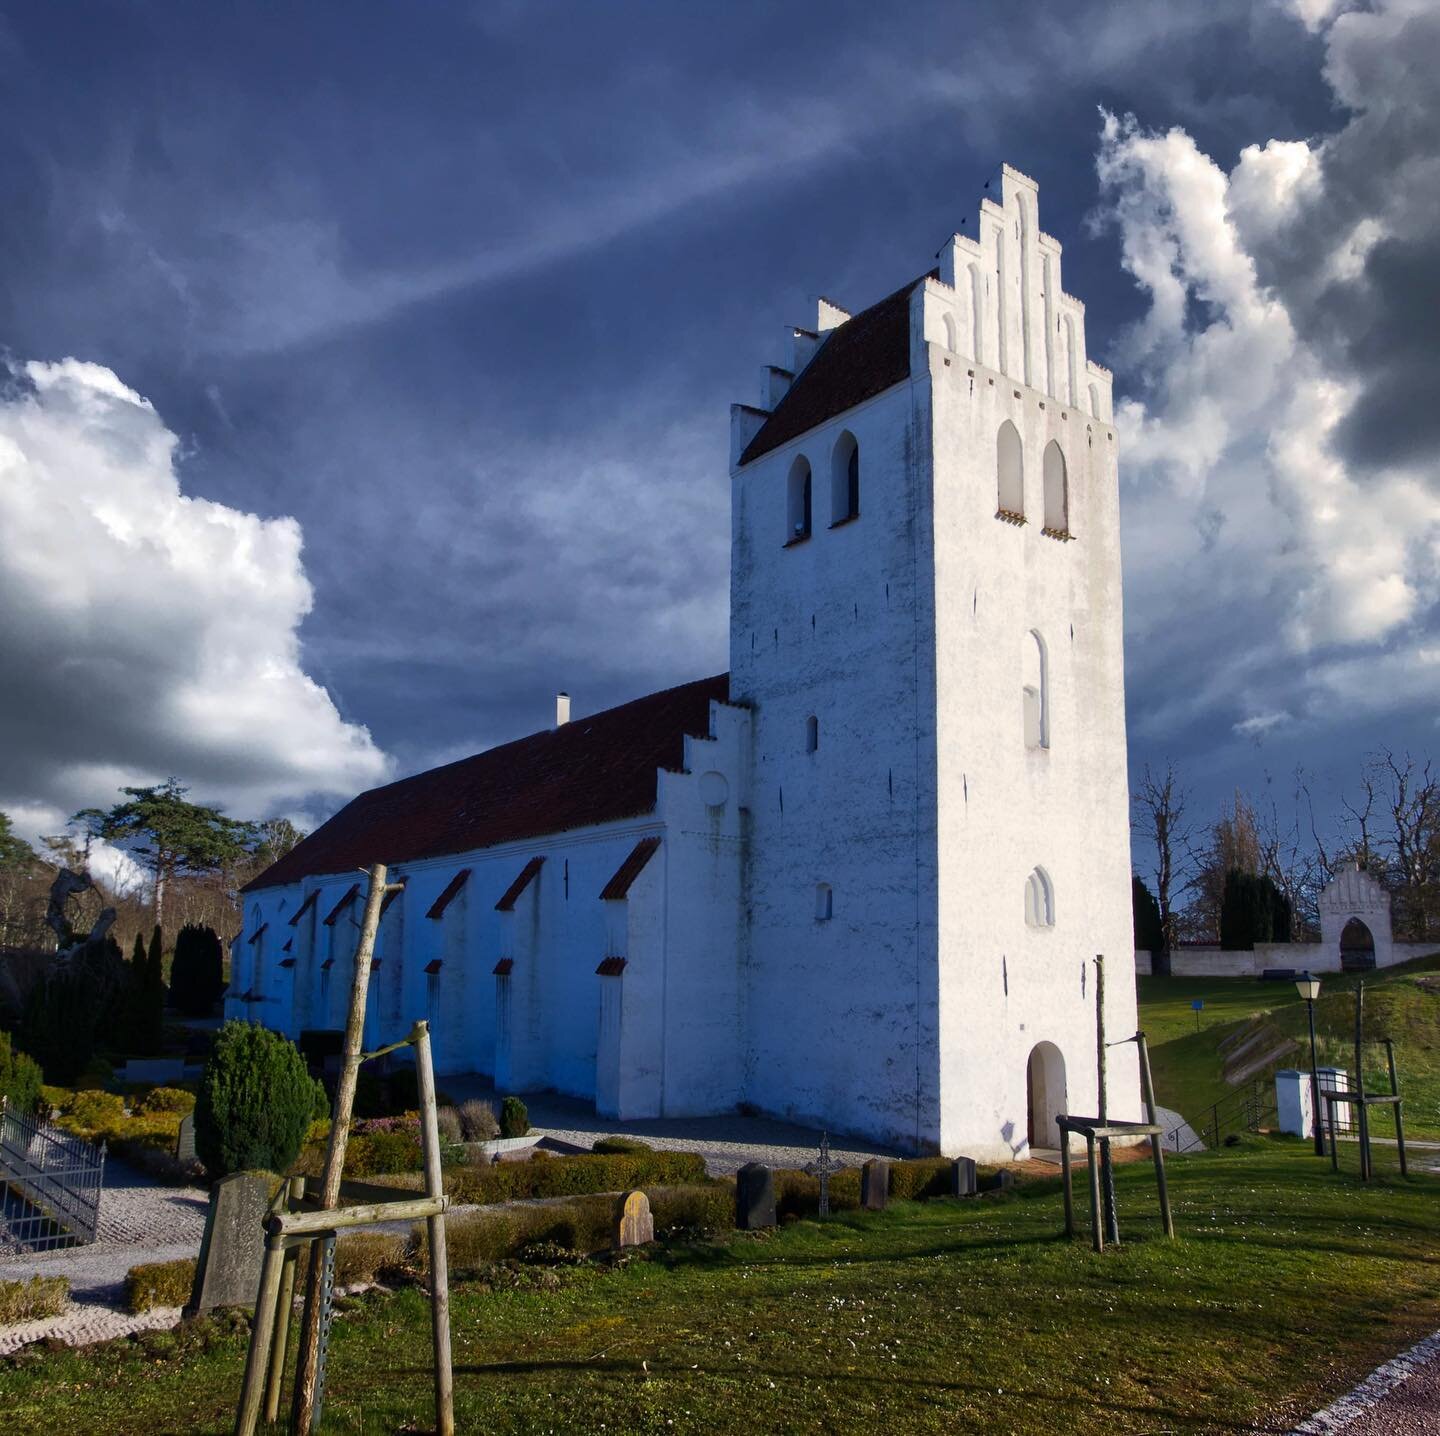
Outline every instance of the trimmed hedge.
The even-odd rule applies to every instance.
[[[703,1183],[706,1179],[704,1158],[694,1153],[648,1151],[644,1153],[581,1155],[449,1169],[445,1174],[445,1187],[456,1204],[493,1204],[507,1201],[622,1191],[653,1184]]]
[[[636,1138],[620,1135],[603,1137],[593,1143],[592,1152],[598,1154],[621,1154],[641,1152],[649,1152],[655,1150],[649,1144]]]
[[[0,1281],[0,1326],[35,1320],[62,1314],[70,1305],[70,1286],[67,1278],[36,1276],[28,1280]]]
[[[189,1301],[195,1278],[197,1263],[192,1257],[167,1262],[143,1264],[130,1268],[125,1280],[125,1303],[130,1312],[139,1313],[162,1307],[182,1307]]]

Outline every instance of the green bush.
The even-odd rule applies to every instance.
[[[608,1196],[590,1195],[542,1206],[514,1206],[464,1213],[446,1220],[447,1256],[452,1277],[474,1276],[489,1265],[515,1256],[526,1247],[544,1242],[572,1252],[587,1253],[603,1250],[610,1246],[614,1200]],[[414,1239],[421,1264],[428,1270],[428,1243],[425,1224],[416,1225]]]
[[[157,1087],[142,1095],[133,1109],[138,1113],[172,1113],[182,1116],[194,1110],[197,1100],[194,1094],[182,1089],[166,1087]]]
[[[336,1243],[334,1280],[337,1288],[373,1283],[383,1277],[404,1275],[409,1265],[411,1242],[406,1234],[374,1230],[359,1230],[340,1234]],[[297,1293],[304,1290],[311,1247],[302,1245],[299,1253],[295,1287]]]
[[[34,1110],[39,1100],[42,1081],[42,1073],[39,1064],[23,1052],[13,1051],[9,1033],[0,1031],[0,1094],[15,1110],[28,1113]]]
[[[418,1129],[351,1134],[347,1142],[343,1172],[345,1176],[358,1178],[375,1175],[388,1175],[419,1171],[421,1167],[421,1150]]]
[[[449,1170],[445,1175],[447,1189],[457,1203],[490,1204],[514,1200],[623,1191],[651,1184],[703,1183],[706,1178],[704,1159],[696,1153],[649,1152],[642,1153],[556,1157],[546,1161],[506,1162]]]
[[[592,1152],[599,1154],[615,1154],[641,1152],[648,1152],[654,1150],[650,1145],[638,1139],[620,1135],[599,1138],[592,1146]]]
[[[196,1273],[197,1261],[191,1257],[167,1262],[143,1264],[130,1268],[125,1279],[125,1303],[130,1312],[139,1313],[162,1307],[182,1307],[189,1301]]]
[[[62,1314],[69,1307],[70,1289],[68,1278],[60,1277],[48,1277],[36,1276],[28,1280],[0,1281],[0,1326],[41,1319]]]
[[[696,1185],[646,1188],[657,1235],[678,1232],[717,1232],[733,1228],[735,1223],[735,1194],[733,1186],[728,1184]]]
[[[526,1136],[530,1130],[527,1107],[519,1097],[507,1096],[502,1103],[499,1121],[500,1137],[505,1138],[516,1138]]]
[[[92,1090],[81,1090],[73,1093],[62,1107],[63,1125],[69,1130],[86,1135],[109,1131],[120,1125],[125,1119],[123,1099],[117,1094]]]
[[[299,1153],[316,1105],[315,1085],[297,1048],[283,1035],[247,1022],[229,1021],[221,1028],[202,1076],[195,1113],[196,1151],[213,1180],[235,1171],[258,1168],[278,1172],[287,1171]]]
[[[936,1157],[891,1162],[889,1194],[893,1200],[920,1200],[951,1195],[953,1190],[953,1162],[950,1158]],[[985,1167],[984,1174],[992,1174],[994,1169]],[[977,1168],[977,1183],[982,1175]]]
[[[471,1098],[462,1103],[457,1110],[464,1140],[475,1142],[489,1140],[499,1135],[500,1128],[493,1103],[485,1099]]]

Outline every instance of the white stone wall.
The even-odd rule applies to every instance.
[[[941,1100],[944,1150],[1024,1153],[1027,1133],[1026,1063],[1036,1043],[1053,1043],[1064,1057],[1066,1103],[1072,1112],[1095,1111],[1094,955],[1106,954],[1107,1030],[1112,1041],[1136,1030],[1125,731],[1117,458],[1113,427],[1070,399],[1068,355],[1049,358],[1032,331],[1029,386],[1025,383],[1024,334],[1042,308],[1036,295],[1022,305],[1019,268],[1032,277],[1049,263],[1058,292],[1059,246],[1043,242],[1025,213],[1034,203],[1034,187],[1007,169],[1001,205],[989,204],[982,216],[982,257],[994,258],[1003,237],[1009,244],[1010,277],[991,269],[992,287],[1012,283],[1005,371],[949,348],[945,317],[964,305],[945,283],[927,283],[912,367],[932,375],[935,419],[935,557],[939,796]],[[997,437],[1007,420],[1022,438],[1025,523],[997,518]],[[1065,457],[1069,540],[1043,532],[1042,455],[1053,441]],[[1043,640],[1046,746],[1027,746],[1023,689],[1032,632]],[[1110,1116],[1139,1119],[1138,1067],[1132,1047],[1110,1054]],[[1053,890],[1054,926],[1026,923],[1024,884],[1038,866]],[[1035,1120],[1037,1142],[1054,1145],[1054,1098]],[[1083,354],[1083,312],[1063,293],[1059,299]],[[1109,384],[1092,373],[1105,413]],[[1021,267],[1026,237],[1034,250]]]
[[[933,1146],[939,1135],[934,1108],[933,949],[920,941],[921,914],[933,908],[933,751],[925,735],[934,722],[922,694],[930,588],[922,490],[929,466],[925,394],[903,383],[751,463],[732,477],[731,691],[733,701],[753,704],[754,758],[748,879],[747,1098],[765,1110],[909,1146]],[[860,452],[860,518],[831,529],[830,456],[847,430]],[[787,547],[786,480],[796,454],[807,457],[815,478],[812,538]],[[833,917],[817,919],[816,887],[830,885]],[[818,747],[808,753],[806,723],[818,719]]]

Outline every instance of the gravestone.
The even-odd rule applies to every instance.
[[[1014,1188],[1016,1179],[1014,1173],[1007,1169],[1001,1169],[997,1174],[995,1184],[992,1190],[1004,1193],[1010,1191]]]
[[[736,1228],[742,1230],[753,1230],[775,1226],[777,1221],[773,1171],[760,1163],[748,1163],[736,1172]]]
[[[867,1210],[883,1210],[887,1207],[890,1173],[890,1165],[886,1160],[871,1158],[864,1163],[861,1170],[861,1206]]]
[[[819,1196],[818,1213],[820,1217],[827,1217],[830,1211],[829,1198],[829,1182],[831,1175],[843,1169],[844,1164],[831,1156],[828,1139],[828,1132],[823,1131],[816,1159],[807,1164],[803,1170],[809,1175],[817,1177],[819,1186]]]
[[[643,1245],[654,1241],[655,1237],[653,1217],[648,1199],[643,1191],[635,1190],[623,1194],[617,1202],[612,1237],[612,1246],[616,1250]]]
[[[977,1195],[977,1173],[974,1159],[962,1156],[954,1159],[952,1166],[952,1194],[959,1197],[967,1197]]]
[[[254,1307],[264,1249],[262,1223],[269,1212],[279,1179],[268,1173],[251,1171],[233,1174],[213,1184],[195,1279],[187,1311],[195,1315],[221,1307]]]
[[[193,1112],[184,1114],[179,1123],[174,1157],[181,1163],[190,1163],[196,1161],[196,1155]]]

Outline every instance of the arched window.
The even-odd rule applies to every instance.
[[[811,534],[812,496],[812,477],[809,462],[802,456],[797,456],[791,467],[788,482],[786,543],[793,543],[808,539]]]
[[[1102,417],[1100,413],[1100,405],[1098,389],[1096,385],[1090,383],[1089,387],[1090,412],[1092,416],[1098,419]]]
[[[943,322],[946,339],[946,348],[952,352],[958,352],[957,322],[953,314],[948,313],[943,316]]]
[[[831,919],[833,915],[833,895],[830,885],[822,882],[816,885],[816,921],[826,921]]]
[[[815,753],[818,749],[818,717],[812,715],[806,718],[806,753]]]
[[[998,512],[1008,517],[1023,519],[1024,511],[1022,443],[1018,431],[1012,422],[1006,420],[1000,427],[997,440],[997,468]]]
[[[1059,444],[1053,440],[1047,444],[1043,457],[1044,530],[1057,534],[1068,534],[1068,500],[1066,464]]]
[[[831,526],[859,517],[860,509],[860,472],[858,446],[853,436],[846,430],[837,441],[832,456]]]
[[[1054,925],[1054,902],[1052,885],[1045,871],[1037,866],[1027,878],[1025,889],[1025,918],[1027,925],[1034,927],[1050,927]]]
[[[1023,639],[1023,663],[1022,686],[1024,738],[1028,749],[1045,749],[1049,745],[1048,657],[1043,640],[1037,632],[1032,630]]]

